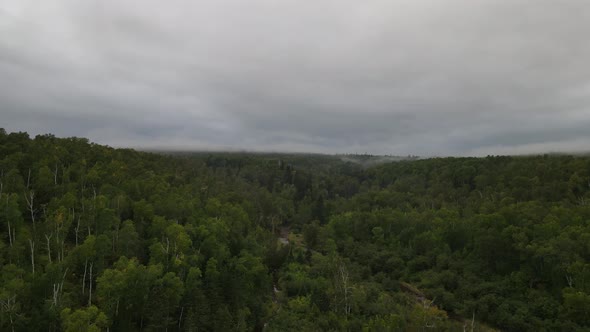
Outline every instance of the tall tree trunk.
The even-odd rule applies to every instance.
[[[92,272],[93,274],[93,262],[90,263],[89,272],[89,295],[88,306],[90,307],[92,304],[92,290],[93,282],[92,284],[93,277]]]
[[[30,190],[27,194],[25,191],[25,197],[27,205],[28,210],[29,210],[33,226],[33,236],[35,235],[36,231],[35,215],[34,202],[35,194],[33,190]]]
[[[81,216],[78,216],[77,224],[75,228],[75,240],[76,248],[78,245],[79,229],[80,228]]]
[[[88,259],[86,259],[85,264],[83,279],[82,286],[82,294],[84,294],[85,290],[85,285],[87,269]]]
[[[53,234],[52,234],[48,237],[45,233],[45,236],[47,243],[48,257],[49,263],[52,263],[51,251],[50,240],[52,238]]]
[[[182,319],[184,308],[185,307],[181,307],[181,310],[178,323],[178,328],[180,332]]]
[[[95,230],[95,234],[97,234],[98,228],[98,221],[96,213],[96,202],[97,196],[96,189],[93,185],[93,215]],[[89,233],[90,236],[90,226],[88,227]]]
[[[55,169],[53,173],[54,175],[54,185],[57,185],[57,179],[58,169],[58,165],[59,164],[55,163]]]
[[[34,251],[35,243],[30,238],[29,240],[30,247],[31,253],[31,258],[32,270],[33,276],[35,273],[35,266],[34,255]]]
[[[8,223],[8,234],[10,247],[14,246],[13,245],[12,237],[11,232],[11,225],[9,220]]]

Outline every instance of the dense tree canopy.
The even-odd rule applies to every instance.
[[[555,331],[590,330],[590,158],[581,156],[555,156],[411,159],[378,164],[369,156],[338,156],[226,153],[147,153],[92,144],[86,139],[10,133],[0,129],[0,331],[289,331],[324,331],[459,330]]]

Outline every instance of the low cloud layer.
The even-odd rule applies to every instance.
[[[12,131],[86,137],[98,143],[129,147],[189,149],[227,149],[236,150],[438,155],[477,155],[590,150],[590,41],[590,2],[574,0],[393,0],[360,1],[344,0],[295,1],[253,0],[182,1],[128,0],[62,1],[0,0],[0,126]]]

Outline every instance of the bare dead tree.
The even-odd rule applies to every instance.
[[[574,282],[573,277],[569,275],[567,275],[565,276],[569,287],[572,288],[573,288]]]
[[[345,266],[342,264],[339,269],[340,271],[340,275],[342,283],[344,293],[345,311],[345,315],[349,315],[351,311],[351,306],[349,300],[349,294],[351,289],[349,285],[349,273]]]
[[[78,216],[77,225],[75,229],[76,234],[76,246],[78,246],[78,239],[81,223],[81,217],[85,214],[86,210],[86,208],[83,197],[83,193],[84,189],[82,191],[81,208],[81,212]]]
[[[14,324],[13,314],[16,309],[16,295],[11,295],[13,296],[9,296],[5,299],[0,299],[0,305],[2,309],[3,312],[7,312],[9,316],[9,319],[11,327],[11,331],[13,332],[15,331]]]
[[[96,189],[93,185],[93,199],[92,210],[93,222],[95,225],[95,233],[97,229],[97,228],[96,207],[96,202],[97,196]],[[89,223],[87,224],[88,230],[88,234],[90,237],[91,233],[91,224]]]
[[[89,268],[89,295],[88,306],[89,308],[92,304],[92,296],[93,282],[92,284],[93,276],[93,262],[91,262]]]
[[[64,260],[65,254],[65,240],[62,240],[61,244],[60,245],[60,250],[61,252],[58,258],[60,262]]]
[[[52,171],[52,172],[54,176],[54,185],[57,185],[57,180],[58,168],[58,164],[56,161],[54,171]]]
[[[75,226],[75,240],[76,248],[78,245],[79,230],[80,228],[81,216],[78,216],[76,228]]]
[[[473,332],[474,332],[475,320],[475,311],[473,311],[471,323],[471,327],[470,331]],[[463,332],[467,332],[468,321],[464,321],[463,330]]]
[[[47,246],[48,256],[49,263],[52,263],[51,250],[51,248],[50,241],[53,236],[53,234],[50,234],[49,237],[46,233],[45,235],[46,241]]]
[[[53,306],[57,307],[59,303],[59,300],[63,291],[63,286],[68,269],[66,268],[63,275],[61,282],[57,282],[53,284],[52,307]]]
[[[11,226],[10,219],[7,220],[8,231],[9,243],[10,247],[14,246],[13,245],[13,237],[11,232]],[[8,210],[8,208],[9,200],[7,195],[6,200],[6,204]],[[0,195],[1,197],[1,193],[0,191]],[[14,230],[12,231],[13,233],[14,231]]]
[[[30,190],[27,192],[25,192],[25,199],[27,204],[27,208],[30,213],[31,221],[32,219],[33,229],[33,230],[34,235],[36,231],[36,227],[35,216],[36,210],[34,206],[34,202],[35,194],[34,190]]]
[[[11,233],[11,229],[10,220],[8,220],[7,223],[8,229],[9,245],[11,248],[13,245],[12,237]]]
[[[86,293],[85,292],[85,285],[87,270],[88,259],[86,259],[85,263],[83,279],[82,284],[82,294]]]
[[[183,315],[184,307],[181,307],[181,310],[178,323],[178,328],[180,331],[181,327],[182,317]]]
[[[58,302],[59,290],[59,284],[57,283],[53,283],[52,296],[52,302],[51,306],[53,307],[57,307]]]
[[[28,240],[30,245],[31,257],[32,270],[33,276],[35,273],[35,265],[34,254],[35,242],[32,240],[30,239]]]
[[[335,286],[338,291],[334,293],[335,297],[335,303],[343,303],[343,312],[348,316],[351,312],[351,306],[349,298],[352,287],[350,286],[350,282],[349,273],[344,263],[343,262],[339,262],[335,272],[334,278]],[[341,296],[341,300],[337,299]]]

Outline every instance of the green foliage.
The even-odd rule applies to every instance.
[[[64,309],[61,313],[62,325],[65,332],[83,332],[81,331],[95,332],[104,331],[108,326],[108,321],[107,316],[103,313],[95,306],[91,306],[89,307],[73,311],[69,308]]]
[[[490,330],[489,325],[507,331],[588,330],[590,320],[590,157],[557,156],[454,158],[400,161],[380,164],[372,156],[343,156],[216,153],[156,154],[100,146],[83,139],[41,135],[32,139],[25,133],[0,132],[0,330],[13,331],[158,331],[162,330],[203,331],[355,331]]]

